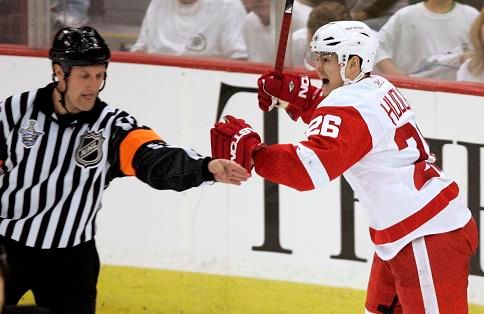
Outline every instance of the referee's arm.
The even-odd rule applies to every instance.
[[[181,191],[198,186],[205,181],[214,181],[213,175],[208,169],[208,164],[211,159],[210,157],[203,157],[192,150],[182,148],[168,145],[163,141],[157,133],[150,129],[144,128],[138,128],[130,131],[120,143],[119,151],[120,169],[124,175],[131,176],[135,176],[144,182],[157,189],[165,189]]]

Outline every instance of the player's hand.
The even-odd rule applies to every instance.
[[[208,170],[213,174],[216,181],[229,184],[239,185],[243,182],[247,181],[250,175],[245,168],[234,162],[226,159],[212,159],[208,164]]]
[[[243,119],[238,119],[232,116],[228,115],[224,117],[225,122],[219,122],[214,125],[210,132],[211,136],[211,141],[212,157],[217,158],[228,159],[237,163],[243,167],[250,173],[252,169],[253,165],[252,155],[254,151],[262,147],[260,135],[252,129],[250,125],[246,123]]]
[[[276,79],[272,71],[261,76],[258,80],[258,95],[259,107],[264,111],[270,111],[275,105],[279,99],[288,103],[285,109],[292,120],[296,121],[300,116],[306,124],[310,122],[312,113],[320,101],[321,99],[317,99],[313,98],[316,88],[312,86],[308,76],[300,76],[289,74],[283,74],[281,79]]]
[[[273,72],[269,72],[269,73],[264,74],[260,77],[259,78],[257,82],[258,84],[258,103],[261,110],[265,112],[271,111],[276,105],[278,103],[279,99],[276,97],[267,93],[264,88],[265,82],[265,81],[268,77],[272,77]]]

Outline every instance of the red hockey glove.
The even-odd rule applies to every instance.
[[[229,159],[236,162],[245,168],[250,173],[252,166],[252,155],[254,151],[262,147],[260,135],[254,131],[251,126],[242,119],[238,119],[232,116],[228,115],[224,117],[225,122],[217,122],[210,131],[211,139],[212,158],[216,158]]]
[[[259,107],[264,111],[270,111],[277,102],[277,98],[289,103],[285,109],[289,116],[295,121],[300,117],[302,118],[305,123],[309,123],[311,119],[312,113],[322,99],[313,97],[317,88],[312,86],[309,77],[305,76],[298,76],[290,74],[283,74],[282,79],[275,79],[272,71],[261,76],[258,80],[258,93]]]

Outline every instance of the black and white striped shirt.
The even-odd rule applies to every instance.
[[[204,158],[193,151],[165,144],[151,129],[139,125],[134,118],[122,110],[111,108],[99,100],[91,111],[69,116],[56,115],[52,101],[53,83],[43,88],[10,97],[0,103],[0,235],[18,242],[26,246],[46,249],[72,247],[94,238],[96,215],[101,206],[103,191],[114,177],[133,175],[157,189],[170,189],[179,191],[200,185],[204,181],[210,181],[214,178],[208,171],[209,156]]]

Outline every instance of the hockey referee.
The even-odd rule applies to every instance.
[[[7,304],[16,304],[28,290],[32,290],[37,304],[47,308],[53,313],[72,314],[84,314],[95,313],[97,283],[100,263],[94,239],[96,215],[100,208],[104,190],[115,177],[134,176],[155,188],[180,191],[195,187],[208,180],[239,185],[250,176],[244,168],[228,160],[201,156],[194,151],[168,145],[151,129],[138,123],[134,117],[123,111],[109,106],[97,97],[106,82],[106,72],[110,58],[110,49],[97,31],[90,27],[77,28],[63,28],[55,36],[48,56],[52,60],[53,82],[42,88],[9,97],[0,104],[0,243],[5,246],[9,265],[6,287],[5,300]]]

